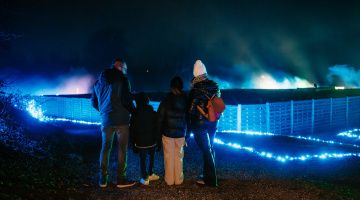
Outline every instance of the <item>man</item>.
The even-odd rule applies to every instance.
[[[100,162],[99,185],[101,187],[107,187],[109,174],[108,173],[109,159],[114,136],[116,134],[118,141],[118,163],[117,186],[119,188],[129,187],[135,185],[135,182],[129,181],[126,177],[127,155],[127,151],[129,135],[129,126],[130,114],[135,108],[132,101],[132,96],[130,92],[131,91],[129,82],[125,75],[127,69],[126,64],[122,59],[116,58],[112,64],[112,68],[104,70],[100,75],[93,88],[92,101],[93,107],[99,111],[101,115],[102,146],[100,156]]]
[[[189,94],[189,110],[190,126],[194,134],[195,140],[202,152],[204,161],[203,174],[200,180],[197,181],[198,184],[212,186],[217,187],[217,179],[215,165],[215,153],[213,147],[213,143],[216,131],[217,121],[211,122],[204,116],[199,112],[199,108],[208,113],[207,105],[209,98],[215,96],[220,97],[220,92],[218,84],[208,78],[208,76],[205,65],[199,60],[197,60],[194,65],[193,73],[194,77],[192,81],[192,86],[191,90]]]

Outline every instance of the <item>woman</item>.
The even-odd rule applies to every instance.
[[[183,171],[183,160],[184,152],[183,148],[185,144],[185,139],[187,124],[187,119],[186,115],[187,111],[187,97],[183,91],[183,80],[179,77],[174,77],[171,81],[170,85],[171,91],[160,104],[158,110],[158,124],[159,130],[162,135],[162,139],[164,155],[165,177],[164,176],[165,182],[169,185],[178,185],[182,184],[184,178]]]
[[[194,65],[193,73],[194,77],[192,81],[192,87],[189,96],[189,112],[190,124],[192,131],[194,134],[195,140],[202,152],[204,161],[203,174],[200,180],[197,181],[198,184],[212,186],[217,187],[217,179],[215,165],[215,153],[213,149],[213,141],[215,136],[217,121],[211,123],[204,115],[199,112],[199,110],[203,110],[206,114],[208,110],[207,108],[208,98],[215,96],[220,97],[220,91],[217,83],[213,81],[208,79],[208,76],[205,65],[199,60],[197,60]]]

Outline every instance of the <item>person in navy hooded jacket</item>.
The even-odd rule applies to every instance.
[[[131,142],[135,151],[139,154],[140,159],[140,163],[141,175],[140,183],[144,185],[149,185],[149,181],[154,181],[159,179],[159,176],[153,173],[154,160],[155,150],[160,148],[160,139],[159,135],[157,131],[156,122],[156,113],[151,105],[149,105],[149,97],[144,93],[142,92],[135,95],[136,108],[133,113],[130,120],[130,134]],[[146,163],[147,157],[149,157],[148,167],[147,169]]]

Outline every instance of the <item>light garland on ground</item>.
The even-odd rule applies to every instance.
[[[308,136],[309,137],[301,136],[284,135],[269,133],[268,132],[262,133],[264,132],[246,131],[229,130],[225,130],[220,132],[227,133],[232,133],[249,135],[262,136],[276,136],[285,137],[310,141],[329,144],[343,145],[350,146],[358,148],[360,148],[360,146],[359,145],[351,144],[344,143],[331,140],[324,140],[319,138],[315,138]],[[357,130],[356,128],[355,130]]]
[[[344,132],[339,133],[337,136],[352,138],[357,139],[355,140],[360,140],[360,134],[354,134],[354,132],[360,133],[360,129],[355,129],[351,130]]]
[[[224,145],[235,149],[244,150],[248,152],[253,153],[261,157],[270,159],[275,160],[280,162],[295,161],[297,160],[304,161],[312,159],[319,159],[324,160],[330,158],[335,158],[354,157],[360,157],[360,153],[331,153],[313,154],[311,155],[309,154],[298,156],[278,155],[275,154],[270,152],[260,151],[255,150],[253,147],[246,147],[236,143],[226,143],[221,140],[215,137],[214,142],[215,143],[220,145]]]

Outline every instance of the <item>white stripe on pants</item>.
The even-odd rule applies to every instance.
[[[164,158],[165,176],[164,178],[166,183],[169,185],[173,185],[174,184],[178,185],[182,183],[184,178],[183,171],[183,162],[184,152],[183,147],[185,143],[185,139],[184,137],[180,138],[172,138],[164,136],[162,136],[163,149],[164,153]]]

